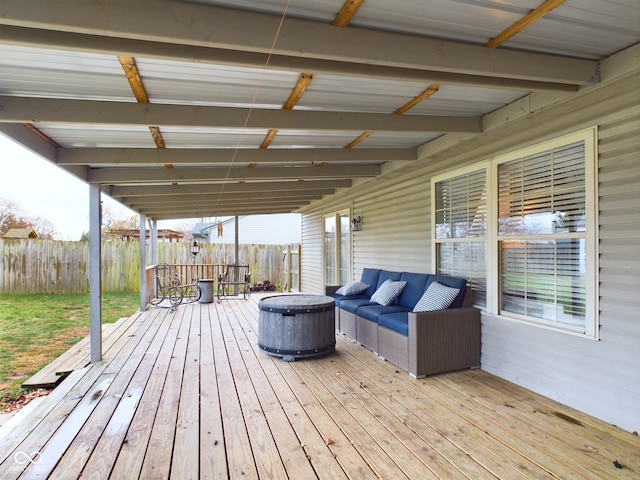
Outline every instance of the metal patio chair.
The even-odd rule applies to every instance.
[[[155,265],[154,270],[156,282],[156,296],[148,302],[154,306],[163,307],[170,306],[173,312],[182,303],[192,303],[198,301],[201,295],[201,291],[198,285],[198,277],[188,279],[178,273],[176,266],[167,264]]]
[[[250,273],[248,265],[227,265],[226,270],[218,276],[218,288],[217,295],[219,301],[226,297],[237,294],[241,294],[246,301],[250,295]]]

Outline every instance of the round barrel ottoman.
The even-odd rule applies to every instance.
[[[259,323],[258,342],[259,348],[269,354],[282,357],[283,361],[293,361],[297,358],[313,357],[335,351],[335,304],[332,298],[320,295],[297,294],[265,297],[259,301]]]

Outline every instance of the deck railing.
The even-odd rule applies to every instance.
[[[202,279],[210,279],[214,280],[214,291],[217,291],[217,280],[220,274],[226,270],[226,264],[174,264],[178,275],[190,282],[193,278]],[[157,297],[157,287],[154,272],[154,265],[146,267],[146,298],[151,299]]]

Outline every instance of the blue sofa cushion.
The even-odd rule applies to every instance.
[[[359,300],[363,299],[368,301],[369,297],[362,294],[360,295],[349,296],[345,296],[337,294],[328,294],[327,296],[333,299],[335,303],[336,306],[341,307],[342,301],[347,300],[357,299]]]
[[[407,282],[406,286],[397,300],[397,304],[413,309],[413,308],[421,297],[426,289],[427,282],[430,276],[429,274],[423,274],[403,272],[400,279]]]
[[[373,294],[377,288],[379,274],[381,270],[379,269],[364,268],[362,272],[361,279],[360,281],[369,285],[369,287],[363,292],[361,294],[348,296],[336,293],[327,295],[335,301],[336,306],[341,307],[342,301],[346,299],[355,299],[359,300],[364,299],[369,299]],[[351,312],[355,314],[355,311]]]
[[[426,286],[428,289],[429,284],[435,281],[443,285],[451,287],[460,289],[460,292],[452,303],[449,308],[460,308],[462,305],[464,294],[466,287],[467,280],[463,278],[446,276],[447,275],[430,275]]]
[[[362,306],[369,305],[377,305],[374,303],[372,303],[368,297],[355,298],[353,297],[346,297],[341,300],[339,305],[341,309],[351,313],[356,314],[357,309]]]
[[[357,308],[357,314],[358,316],[366,319],[371,321],[378,322],[379,317],[384,314],[402,312],[408,312],[412,310],[407,307],[399,305],[393,305],[383,306],[379,304],[373,304],[371,305],[365,305]]]
[[[389,279],[395,281],[399,281],[401,277],[402,273],[400,272],[381,270],[378,279],[376,286],[371,294],[372,295],[385,281]]]
[[[405,336],[408,336],[408,312],[396,312],[394,313],[386,313],[378,317],[378,325],[389,329]]]
[[[363,297],[370,298],[376,290],[378,285],[379,277],[381,270],[379,269],[363,268],[360,281],[369,285],[369,288],[362,293]]]

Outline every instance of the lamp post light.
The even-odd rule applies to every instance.
[[[194,238],[193,243],[191,246],[190,252],[193,258],[194,264],[195,262],[195,260],[200,251],[200,247],[196,239],[195,240]]]

